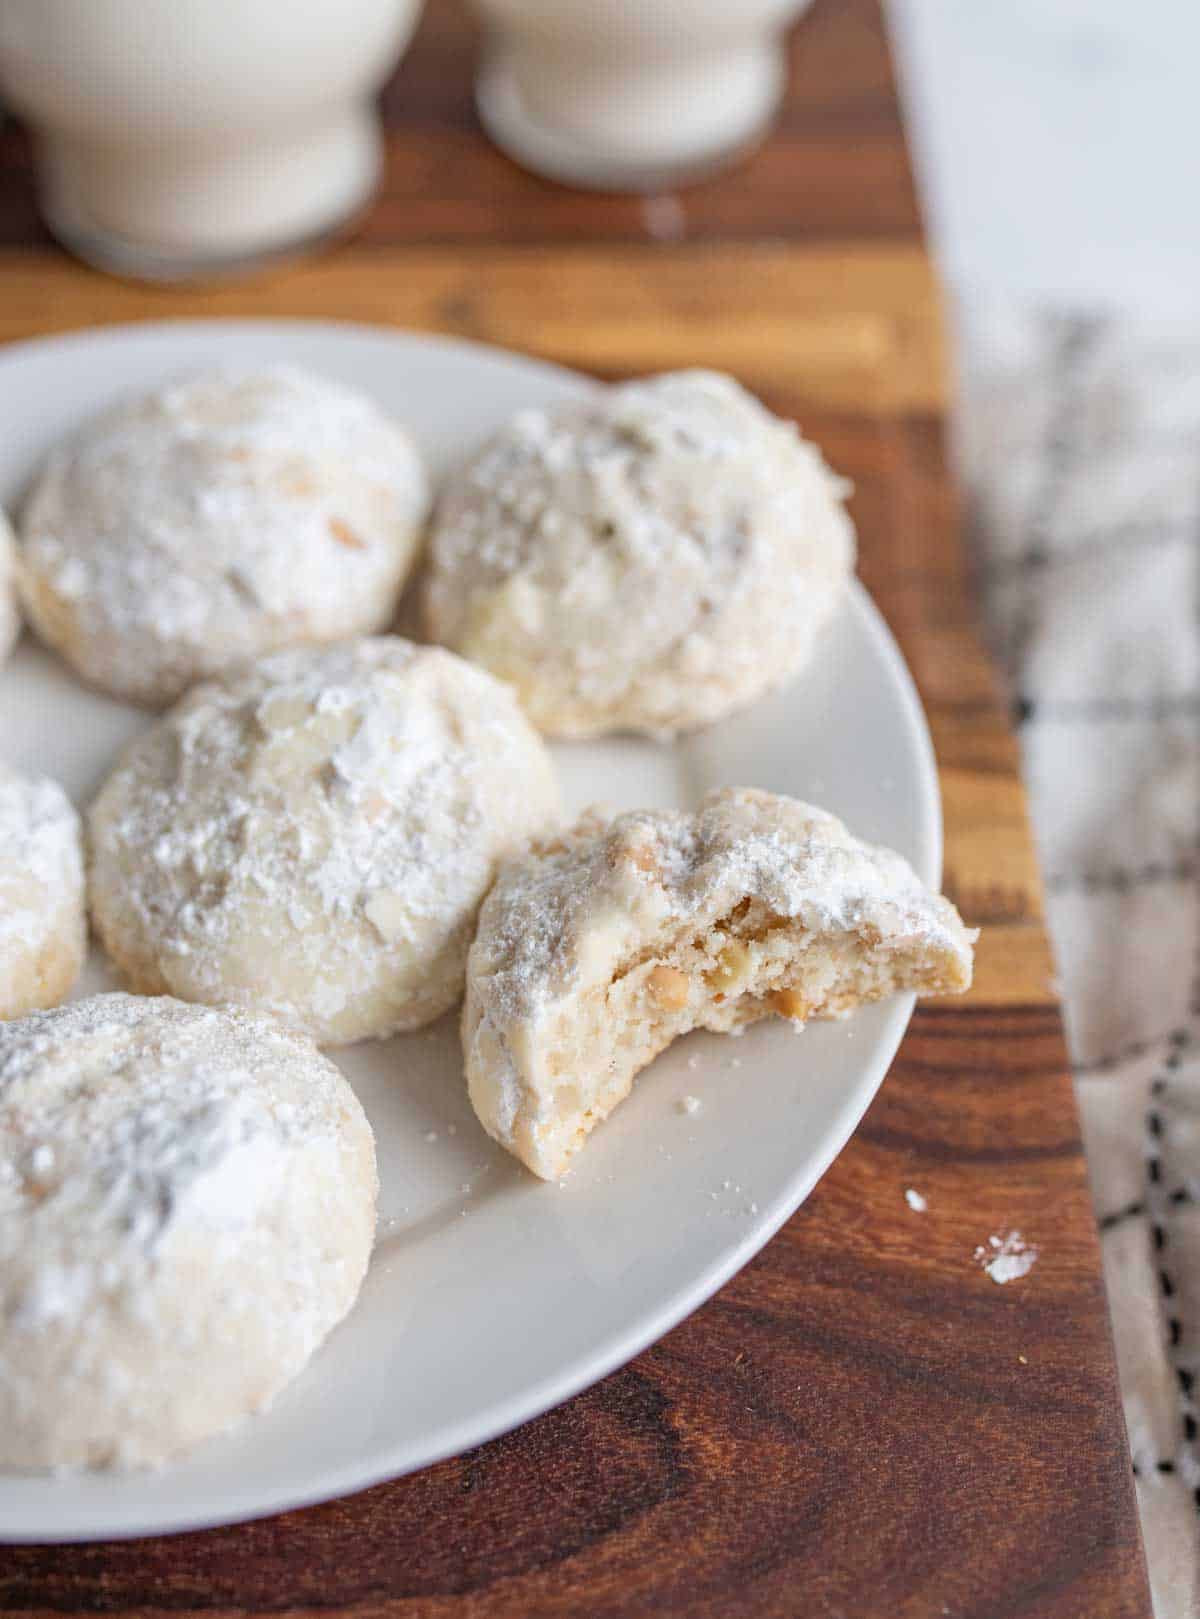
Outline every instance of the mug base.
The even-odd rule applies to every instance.
[[[117,276],[160,283],[187,283],[243,274],[314,251],[347,233],[357,223],[376,192],[382,171],[382,141],[373,110],[356,108],[298,136],[188,148],[96,147],[47,134],[36,146],[41,212],[49,230],[64,247],[87,263]]]
[[[70,254],[89,266],[120,279],[167,286],[197,284],[247,277],[299,259],[310,257],[345,240],[359,228],[370,206],[376,188],[373,184],[347,212],[317,229],[284,242],[242,251],[209,253],[163,249],[89,227],[74,219],[58,216],[52,207],[42,203],[42,218],[51,235]]]
[[[494,144],[521,167],[541,177],[587,190],[653,193],[704,180],[741,160],[759,145],[771,125],[783,93],[784,79],[782,63],[763,85],[762,92],[741,123],[710,144],[700,142],[669,155],[614,150],[600,142],[586,142],[533,116],[521,92],[519,78],[505,52],[500,50],[484,57],[476,76],[475,103],[483,127]]]

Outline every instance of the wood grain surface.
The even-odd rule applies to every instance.
[[[216,289],[156,292],[99,277],[56,254],[35,217],[28,152],[17,129],[0,135],[0,339],[110,321],[200,314],[305,315],[389,322],[487,339],[613,376],[695,362],[729,367],[802,425],[854,481],[863,576],[899,638],[930,715],[946,802],[946,888],[984,933],[972,996],[920,1009],[885,1087],[854,1140],[800,1212],[739,1277],[652,1350],[572,1403],[473,1453],[341,1502],[226,1531],[97,1547],[0,1549],[0,1610],[32,1614],[353,1614],[358,1619],[629,1619],[643,1615],[772,1619],[1145,1619],[1149,1610],[1092,1215],[1013,737],[978,635],[943,440],[945,373],[937,292],[927,263],[876,0],[821,0],[794,35],[791,88],[778,131],[741,167],[664,204],[576,193],[529,178],[484,144],[470,108],[471,28],[455,0],[432,0],[416,46],[385,96],[391,134],[385,194],[354,240],[322,259]],[[976,1243],[1015,1227],[1041,1248],[1026,1280],[996,1287],[971,1259]],[[923,1216],[906,1208],[907,1186],[928,1198]]]

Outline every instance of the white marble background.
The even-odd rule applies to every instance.
[[[990,297],[1129,308],[1154,321],[1200,320],[1200,4],[1195,0],[889,0],[890,18],[925,205],[942,268],[953,290],[971,300]]]

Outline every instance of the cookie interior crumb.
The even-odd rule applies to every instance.
[[[527,1145],[539,1174],[561,1175],[592,1130],[629,1094],[635,1074],[677,1038],[699,1027],[723,1033],[776,1014],[801,1026],[811,1018],[841,1018],[857,1007],[906,989],[922,994],[954,993],[968,986],[960,955],[949,949],[931,950],[925,937],[883,941],[868,932],[816,937],[795,920],[773,915],[763,901],[745,900],[706,933],[680,935],[667,949],[622,963],[610,981],[582,994],[558,1024],[550,1063],[563,1078],[555,1091],[554,1116]]]

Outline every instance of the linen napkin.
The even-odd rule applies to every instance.
[[[1196,870],[1200,853],[1200,335],[1154,331],[1114,316],[984,309],[965,314],[960,448],[971,502],[971,539],[989,631],[1010,688],[1039,848],[1098,1221],[1139,1504],[1158,1619],[1200,1619],[1200,911]]]

